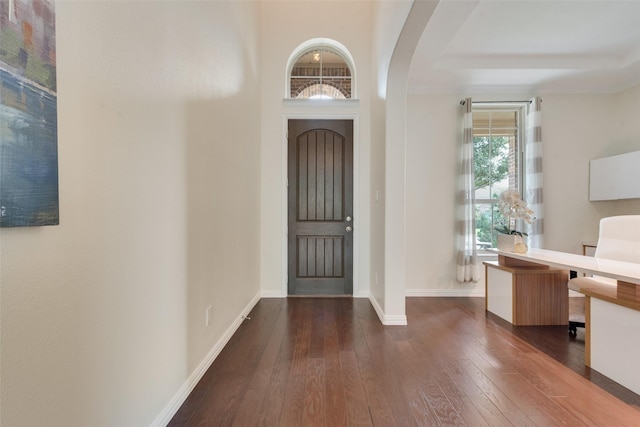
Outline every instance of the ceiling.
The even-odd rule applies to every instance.
[[[640,0],[482,0],[478,1],[456,0],[441,0],[431,17],[418,44],[409,75],[409,92],[417,93],[614,93],[640,83]]]

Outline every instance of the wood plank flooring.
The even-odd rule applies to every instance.
[[[408,326],[383,326],[368,300],[343,298],[262,299],[204,376],[168,426],[186,426],[467,426],[640,426],[640,397],[583,365],[584,332],[580,329],[576,338],[569,337],[566,327],[516,327],[484,311],[484,298],[407,298]]]

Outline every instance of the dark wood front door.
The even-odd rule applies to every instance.
[[[340,295],[353,293],[353,122],[349,120],[289,120],[288,127],[288,295]]]

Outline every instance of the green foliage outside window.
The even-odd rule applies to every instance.
[[[508,176],[509,166],[509,137],[505,136],[492,137],[484,136],[479,137],[474,137],[474,155],[475,189],[485,188],[502,180]]]
[[[509,173],[509,148],[510,136],[475,136],[474,141],[474,154],[475,186],[476,190],[486,189],[488,198],[497,201],[499,194],[494,185],[506,179]],[[479,203],[476,207],[476,238],[480,249],[497,246],[495,227],[502,222],[502,216],[492,203]]]
[[[495,246],[493,231],[493,226],[490,209],[482,209],[476,205],[476,229],[477,233],[476,236],[477,242],[480,242],[480,244],[487,243],[491,243],[491,246]]]

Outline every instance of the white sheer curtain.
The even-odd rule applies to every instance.
[[[543,189],[543,159],[541,107],[542,101],[540,97],[536,97],[531,100],[527,109],[527,114],[525,138],[525,190],[524,200],[534,212],[535,219],[532,224],[526,226],[528,235],[527,242],[528,246],[532,248],[543,248],[544,220]]]
[[[461,151],[461,165],[459,179],[457,206],[457,282],[477,282],[479,278],[479,270],[476,245],[475,214],[475,196],[473,140],[472,99],[467,97],[464,102],[463,129],[463,135]]]

